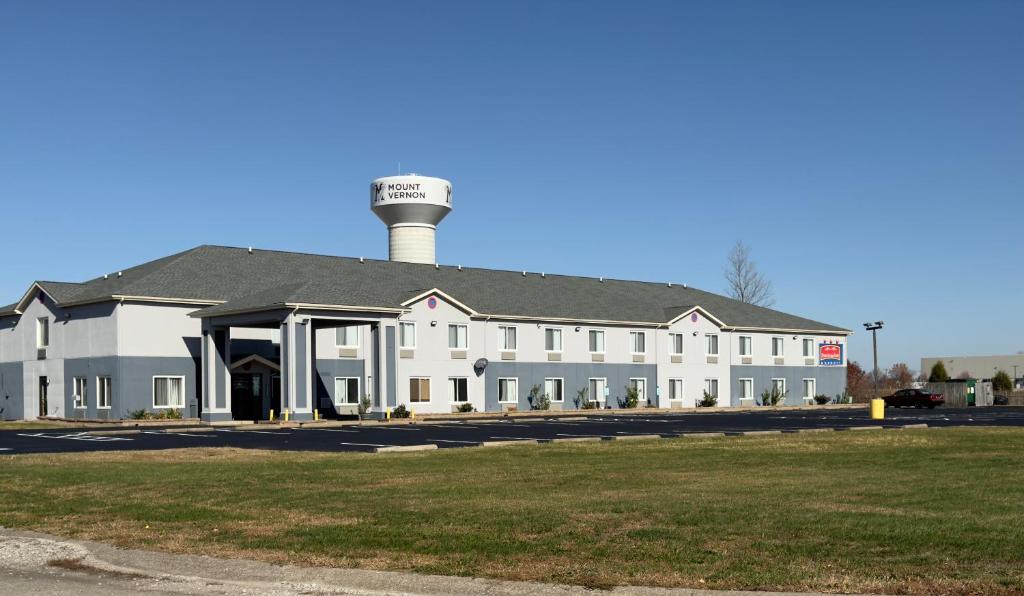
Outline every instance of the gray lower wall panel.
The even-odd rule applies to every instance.
[[[297,364],[295,373],[295,384],[294,409],[304,409],[308,407],[307,398],[308,383],[310,382],[311,370],[304,370],[301,364]],[[294,325],[295,343],[295,363],[305,363],[308,362],[308,345],[307,341],[308,325],[300,324]]]
[[[485,370],[485,411],[500,411],[505,404],[498,403],[498,378],[518,377],[519,395],[518,410],[529,410],[528,392],[535,383],[543,386],[545,378],[564,378],[564,401],[560,405],[561,409],[575,409],[574,399],[578,390],[589,385],[589,378],[606,378],[609,391],[605,407],[618,408],[618,399],[624,396],[626,386],[631,378],[646,378],[647,398],[654,405],[657,401],[655,394],[657,377],[655,364],[576,363],[490,362]]]
[[[21,362],[0,363],[0,420],[20,420],[24,418],[25,410],[24,405],[25,397],[23,371],[23,366]]]
[[[185,378],[185,397],[182,412],[184,416],[197,415],[198,380],[199,364],[197,360],[187,357],[108,357],[65,359],[64,364],[64,379],[65,411],[67,417],[127,419],[133,411],[142,409],[156,411],[153,407],[153,376],[181,376]],[[111,410],[101,413],[97,408],[97,378],[101,376],[110,376],[112,385]],[[88,381],[87,408],[76,410],[73,403],[73,382],[74,377],[85,377]]]
[[[329,408],[333,406],[335,389],[334,382],[334,377],[358,377],[360,386],[360,397],[366,393],[366,382],[365,361],[361,359],[316,359],[316,365],[317,375],[315,393],[317,397],[317,407],[322,408]]]
[[[387,379],[387,386],[386,407],[395,407],[397,404],[397,387],[395,327],[387,326],[385,329],[385,345],[386,357]],[[381,361],[378,358],[377,362]]]
[[[751,366],[733,365],[730,372],[732,393],[729,403],[733,406],[740,406],[739,379],[746,378],[752,379],[754,399],[759,402],[761,392],[771,388],[771,379],[776,378],[786,378],[787,395],[785,405],[803,405],[802,392],[802,380],[806,378],[816,378],[816,394],[822,394],[833,398],[846,389],[846,368],[841,366],[834,367],[820,366],[797,367],[789,366]]]

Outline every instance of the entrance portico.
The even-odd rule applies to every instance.
[[[370,397],[373,412],[378,412],[395,403],[395,323],[398,313],[361,312],[312,307],[308,308],[290,307],[246,313],[201,316],[202,320],[202,420],[206,422],[233,421],[231,364],[234,360],[231,353],[231,328],[236,327],[278,330],[280,340],[280,416],[287,412],[291,420],[311,420],[317,403],[316,330],[353,325],[370,326],[369,343],[364,353],[365,367],[361,385]]]

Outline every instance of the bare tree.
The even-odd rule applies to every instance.
[[[728,266],[725,271],[725,277],[729,286],[728,291],[730,296],[742,302],[759,306],[769,307],[774,304],[774,299],[772,283],[757,270],[756,265],[750,258],[750,248],[741,241],[737,241],[728,255]]]

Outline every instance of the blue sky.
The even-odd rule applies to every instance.
[[[368,209],[368,182],[401,169],[452,179],[455,209],[439,228],[438,257],[443,263],[685,283],[722,292],[725,255],[738,238],[748,243],[760,268],[774,281],[779,309],[859,330],[863,321],[885,319],[879,353],[883,365],[903,359],[916,369],[924,355],[1013,353],[1024,349],[1024,281],[1024,67],[1024,1],[939,2],[413,2],[56,2],[7,0],[0,8],[0,201],[2,208],[0,302],[14,302],[34,279],[81,280],[204,243],[386,258],[386,231]],[[851,340],[852,359],[869,362],[871,338],[861,330]]]

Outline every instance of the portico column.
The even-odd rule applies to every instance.
[[[230,350],[230,327],[214,326],[208,319],[204,319],[202,325],[202,407],[201,419],[206,422],[230,421],[232,417],[231,412],[231,379],[229,367],[231,359]]]
[[[312,420],[313,394],[314,385],[313,380],[312,345],[313,327],[312,320],[308,317],[297,316],[293,313],[286,318],[281,327],[281,377],[282,411],[289,410],[293,420]]]

